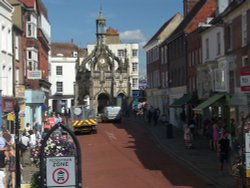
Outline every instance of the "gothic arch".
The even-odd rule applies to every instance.
[[[97,106],[98,113],[103,113],[103,111],[104,107],[110,105],[110,96],[106,93],[100,93],[98,96],[97,100],[98,102],[98,108]]]

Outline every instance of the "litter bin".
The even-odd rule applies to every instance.
[[[166,137],[169,138],[173,138],[173,125],[171,123],[167,123],[166,126]]]

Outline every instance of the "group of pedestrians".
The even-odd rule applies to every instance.
[[[159,107],[155,108],[152,106],[151,105],[147,112],[147,115],[148,123],[151,123],[153,119],[154,126],[155,126],[157,125],[159,120],[160,114],[161,113],[159,108],[157,108]]]
[[[15,151],[16,151],[14,142],[12,137],[9,133],[7,129],[3,128],[0,132],[0,186],[1,188],[5,188],[9,187],[11,188],[15,188],[16,166],[16,156]]]

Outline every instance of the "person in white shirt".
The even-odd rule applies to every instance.
[[[31,149],[35,148],[36,144],[36,136],[32,130],[29,131],[30,134],[29,145]]]
[[[28,136],[27,137],[25,132],[24,132],[21,137],[20,139],[21,153],[21,160],[24,165],[25,156],[24,156],[26,151],[27,151],[29,144],[29,140],[30,140]]]
[[[7,188],[7,184],[6,175],[4,171],[4,169],[0,169],[0,188]]]

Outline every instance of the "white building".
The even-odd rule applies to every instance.
[[[75,65],[79,54],[82,57],[84,53],[84,49],[79,51],[79,47],[72,43],[60,43],[52,42],[51,47],[50,67],[49,80],[51,84],[51,90],[49,99],[48,103],[51,107],[53,111],[63,113],[65,109],[70,108],[74,103],[74,87],[76,75],[75,71]]]
[[[133,94],[133,90],[135,91],[139,89],[139,44],[137,43],[122,43],[119,38],[119,34],[116,30],[112,28],[108,28],[106,31],[106,44],[113,54],[119,58],[123,61],[124,61],[125,57],[128,59],[130,72],[129,73],[130,77],[131,89],[131,94]],[[88,46],[87,44],[88,53],[90,54],[94,49],[96,45],[97,44],[89,44]]]
[[[13,97],[13,59],[12,40],[12,14],[14,10],[14,9],[7,1],[3,0],[4,1],[1,0],[0,3],[0,90],[2,90],[2,95],[5,96]]]

